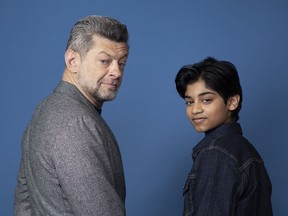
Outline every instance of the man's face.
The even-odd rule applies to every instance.
[[[85,94],[87,98],[88,97],[94,101],[102,105],[103,102],[113,100],[116,96],[121,84],[125,65],[127,60],[128,54],[128,47],[126,43],[118,43],[102,37],[94,36],[93,41],[94,41],[94,45],[88,52],[80,61],[78,69],[77,79],[78,85]]]
[[[224,99],[216,92],[210,89],[206,88],[204,81],[200,80],[196,82],[188,85],[186,90],[185,97],[186,109],[186,113],[190,121],[195,128],[196,131],[201,132],[205,132],[216,127],[229,121],[231,113],[231,110],[236,109],[229,104],[231,103],[225,104]]]

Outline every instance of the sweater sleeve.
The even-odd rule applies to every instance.
[[[23,169],[24,163],[22,158],[20,165],[17,178],[17,184],[15,193],[14,204],[14,215],[17,216],[30,216],[31,214],[31,205],[28,191],[25,173],[24,172],[24,167]]]
[[[20,163],[20,165],[17,177],[17,182],[14,200],[14,216],[28,216],[32,215],[31,204],[31,202],[28,190],[27,181],[25,173],[25,161],[24,157],[26,157],[26,153],[25,155],[26,149],[25,145],[27,141],[27,140],[23,138],[22,143],[22,157]],[[29,130],[27,128],[25,132],[27,134]]]
[[[116,143],[111,143],[110,134],[93,120],[85,117],[77,118],[61,131],[55,139],[55,144],[53,150],[53,161],[56,171],[58,180],[65,196],[72,209],[76,215],[91,215],[108,216],[115,215],[120,216],[125,214],[124,202],[116,191],[115,174],[113,167],[113,162],[112,158],[120,157],[120,152],[113,152],[113,148],[109,148]]]

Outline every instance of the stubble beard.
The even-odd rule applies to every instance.
[[[98,89],[98,90],[94,92],[94,96],[96,100],[100,100],[101,102],[110,101],[114,100],[115,99],[117,95],[118,89],[114,90],[105,89],[105,90]]]
[[[120,84],[115,90],[106,88],[104,87],[101,88],[101,84],[97,84],[97,86],[92,86],[92,84],[90,83],[85,82],[85,80],[80,76],[78,81],[83,90],[95,99],[97,102],[102,103],[106,101],[111,101],[115,99],[117,95]]]

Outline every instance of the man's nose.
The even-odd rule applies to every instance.
[[[113,76],[114,78],[118,78],[122,76],[123,71],[120,67],[117,61],[114,61],[111,65],[110,72],[110,76]]]

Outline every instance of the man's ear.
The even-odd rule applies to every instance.
[[[66,66],[71,72],[76,73],[78,72],[78,70],[80,63],[80,55],[76,52],[71,49],[67,49],[65,53],[65,60]]]
[[[239,104],[240,98],[240,96],[238,95],[239,94],[235,95],[229,98],[227,102],[227,109],[231,111],[235,110],[235,108],[236,110]]]

